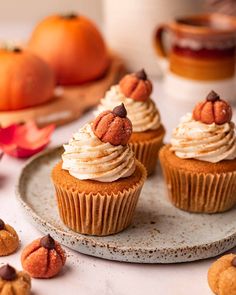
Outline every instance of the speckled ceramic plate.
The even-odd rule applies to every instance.
[[[18,198],[26,214],[39,230],[45,233],[50,233],[52,236],[63,244],[74,250],[90,255],[112,260],[141,263],[171,263],[184,262],[202,259],[215,256],[235,246],[236,246],[236,208],[226,213],[209,215],[203,214],[191,214],[177,209],[171,205],[167,198],[165,187],[160,170],[158,168],[155,175],[148,179],[144,186],[132,225],[124,231],[115,235],[104,237],[98,237],[82,235],[76,233],[66,228],[60,220],[57,209],[53,186],[50,179],[50,173],[52,168],[59,158],[62,151],[60,147],[42,153],[29,161],[26,165],[21,174],[17,188],[17,192]]]

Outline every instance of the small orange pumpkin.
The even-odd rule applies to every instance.
[[[73,14],[67,15],[54,15],[47,18],[37,25],[33,32],[28,45],[30,50],[31,50],[45,60],[53,69],[56,75],[58,85],[76,85],[94,80],[101,77],[107,69],[109,64],[109,59],[107,50],[103,39],[100,33],[92,22],[84,16]]]
[[[55,82],[53,71],[50,68],[45,62],[38,57],[27,51],[19,48],[7,49],[3,47],[0,51],[0,111],[9,111],[32,107],[47,102],[53,97]]]
[[[21,260],[22,266],[25,271],[30,274],[31,277],[38,278],[49,278],[53,277],[58,274],[64,265],[66,261],[66,257],[64,251],[58,242],[53,239],[50,235],[48,235],[36,240],[35,240],[30,244],[24,248],[21,256]]]
[[[127,117],[127,112],[123,103],[121,105],[114,108],[113,111],[105,111],[100,114],[94,121],[92,126],[94,134],[103,142],[108,142],[114,146],[127,144],[129,140],[132,133],[132,125],[131,121]]]
[[[137,101],[145,101],[149,98],[152,91],[152,84],[150,80],[148,80],[148,78],[144,70],[143,69],[135,73],[129,74],[123,77],[119,83],[120,88],[122,93],[127,97]]]
[[[18,295],[28,295],[32,293],[30,291],[31,287],[31,280],[30,275],[23,271],[18,271],[14,268],[8,264],[7,264],[0,267],[0,294],[3,295],[13,295],[11,294]]]
[[[206,98],[206,100],[197,104],[194,109],[193,112],[193,116],[194,120],[199,121],[206,124],[210,124],[215,123],[219,125],[230,122],[232,117],[232,109],[228,102],[225,101],[220,99],[219,95],[213,91],[211,91]]]
[[[236,291],[236,279],[235,281],[236,273],[236,255],[234,254],[226,254],[215,261],[210,267],[208,271],[208,283],[213,293],[219,295],[234,295]]]

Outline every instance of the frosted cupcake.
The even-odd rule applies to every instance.
[[[131,222],[138,199],[143,185],[146,178],[146,171],[143,165],[135,159],[134,153],[127,143],[132,133],[132,125],[130,121],[126,116],[126,110],[122,104],[111,111],[106,111],[100,114],[93,122],[82,127],[64,147],[65,151],[62,156],[62,161],[55,166],[52,172],[52,179],[55,187],[59,210],[61,218],[66,225],[73,230],[80,233],[100,236],[112,234],[119,232],[125,229]]]
[[[108,109],[112,109],[117,105],[123,102],[133,126],[133,132],[129,142],[134,152],[137,159],[143,163],[147,170],[149,175],[153,172],[156,166],[158,153],[161,146],[162,146],[165,133],[164,127],[161,123],[160,114],[150,96],[152,92],[152,83],[148,79],[144,69],[139,72],[127,75],[120,81],[119,85],[112,86],[101,101],[96,114]]]
[[[233,207],[236,202],[236,147],[235,124],[231,121],[232,115],[232,110],[230,105],[219,97],[213,90],[207,97],[205,101],[201,102],[194,108],[193,112],[185,115],[182,119],[178,127],[174,129],[170,145],[164,146],[160,152],[160,159],[168,189],[170,199],[175,206],[186,211],[212,213],[225,211]]]

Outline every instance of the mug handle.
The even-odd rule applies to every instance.
[[[164,24],[160,24],[162,25],[159,25],[155,33],[154,41],[154,45],[156,52],[159,57],[167,59],[168,58],[168,54],[165,48],[163,40],[163,35],[165,32],[167,28],[168,27]]]

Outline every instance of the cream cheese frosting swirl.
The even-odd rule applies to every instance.
[[[161,123],[160,120],[160,115],[156,107],[154,102],[149,98],[147,101],[143,102],[134,100],[125,96],[121,91],[119,85],[111,86],[111,89],[107,92],[105,96],[101,101],[95,114],[96,116],[103,111],[108,110],[112,110],[113,108],[123,102],[127,111],[128,116],[132,123],[133,127],[133,132],[143,132],[149,130],[155,130],[159,128]]]
[[[192,158],[213,163],[219,162],[223,160],[231,160],[236,158],[236,145],[235,126],[233,122],[227,123],[220,125],[214,124],[204,124],[199,121],[193,120],[191,112],[182,117],[180,123],[177,128],[174,129],[172,136],[171,143],[172,147],[171,148],[179,158]]]
[[[69,174],[80,180],[94,180],[102,182],[111,182],[130,176],[134,173],[136,167],[134,154],[129,145],[121,146],[123,145],[114,146],[109,143],[105,143],[96,137],[92,130],[91,124],[87,124],[77,132],[75,133],[69,143],[64,145],[65,150],[62,156],[63,162],[62,168],[69,171]]]

